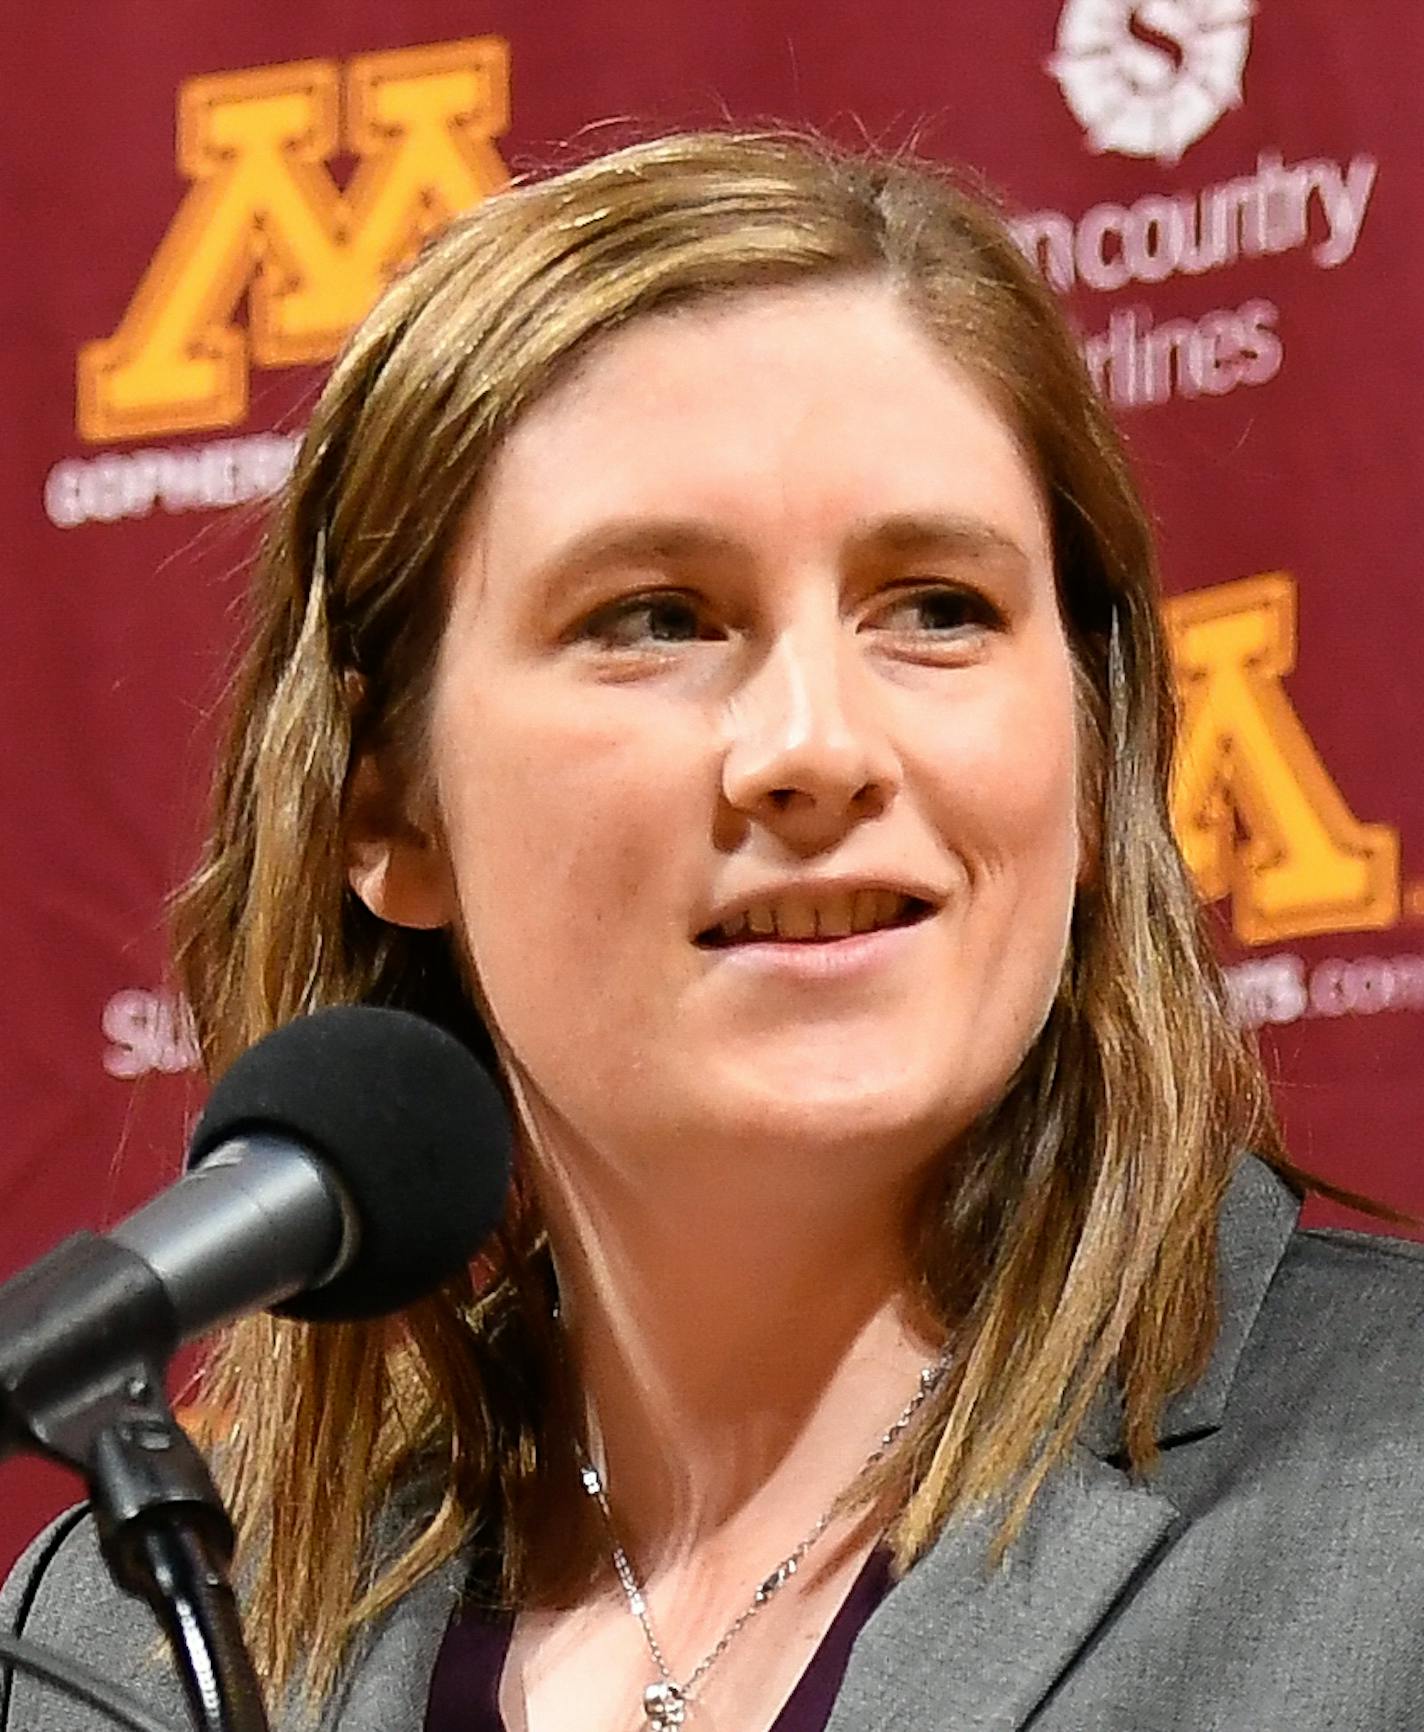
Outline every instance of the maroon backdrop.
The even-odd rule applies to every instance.
[[[1421,625],[1418,380],[1423,22],[1415,7],[1250,0],[886,0],[879,8],[687,4],[407,0],[398,12],[370,0],[176,10],[162,0],[98,0],[83,13],[40,7],[11,25],[12,69],[0,115],[10,200],[3,312],[4,465],[3,891],[12,931],[3,1036],[0,1274],[78,1224],[109,1221],[174,1171],[197,1085],[182,1010],[165,984],[164,898],[189,861],[234,604],[265,497],[280,480],[321,364],[422,230],[520,171],[644,131],[712,120],[806,122],[842,139],[905,143],[980,171],[1012,201],[1021,241],[1068,297],[1100,386],[1120,412],[1159,516],[1186,710],[1177,822],[1205,896],[1218,907],[1242,1015],[1262,1029],[1297,1158],[1351,1184],[1424,1210],[1424,1174],[1412,1132],[1424,1102],[1424,792],[1415,767],[1424,703],[1414,664]],[[0,1562],[70,1488],[56,1475],[13,1463],[0,1515]]]

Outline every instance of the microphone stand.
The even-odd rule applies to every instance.
[[[267,1716],[228,1577],[233,1548],[233,1528],[203,1458],[173,1417],[164,1393],[163,1372],[179,1338],[176,1320],[163,1286],[143,1258],[107,1237],[77,1233],[7,1285],[0,1303],[0,1456],[29,1447],[79,1470],[87,1480],[103,1556],[118,1587],[147,1601],[164,1630],[197,1732],[268,1732]]]

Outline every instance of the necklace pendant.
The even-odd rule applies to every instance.
[[[686,1715],[686,1700],[683,1690],[672,1680],[663,1680],[646,1686],[643,1696],[643,1708],[648,1732],[658,1732],[661,1728],[683,1726]]]

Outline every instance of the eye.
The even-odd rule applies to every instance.
[[[694,596],[680,591],[666,591],[626,597],[600,608],[587,619],[579,629],[578,635],[608,647],[627,649],[692,642],[721,635],[707,618],[702,603]]]
[[[893,589],[868,616],[865,623],[871,629],[934,639],[958,637],[1003,626],[1003,617],[996,605],[979,591],[942,583],[915,583]]]

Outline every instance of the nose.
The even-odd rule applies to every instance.
[[[786,629],[776,638],[763,662],[739,690],[730,704],[730,737],[721,772],[724,798],[735,811],[772,829],[799,852],[816,852],[832,844],[858,823],[884,812],[902,783],[900,763],[868,687],[869,676],[841,624]]]

